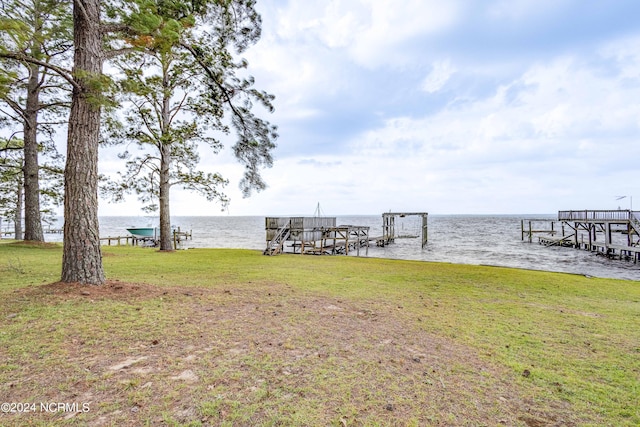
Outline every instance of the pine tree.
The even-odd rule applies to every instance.
[[[236,19],[233,23],[220,17],[227,17],[228,10],[222,5],[195,20],[199,32],[195,36],[193,19],[180,18],[180,9],[170,11],[150,6],[150,15],[162,14],[164,20],[153,23],[157,29],[152,37],[142,37],[132,42],[144,47],[144,61],[134,60],[140,53],[122,58],[117,64],[125,78],[121,84],[124,101],[131,106],[123,124],[111,120],[109,143],[135,142],[144,152],[136,155],[127,151],[120,156],[127,160],[126,171],[118,182],[107,185],[106,190],[120,200],[125,192],[135,192],[151,211],[160,210],[160,250],[172,250],[170,218],[170,187],[178,186],[198,192],[211,201],[217,200],[224,207],[228,200],[220,189],[228,182],[216,173],[206,173],[196,169],[199,160],[198,145],[204,145],[215,154],[222,148],[221,141],[211,136],[214,131],[229,133],[230,129],[224,120],[229,115],[239,137],[235,149],[236,156],[246,166],[247,172],[241,184],[247,196],[253,189],[261,190],[265,185],[259,174],[259,166],[270,166],[272,161],[270,152],[275,146],[276,128],[252,115],[251,108],[255,101],[272,112],[272,96],[253,89],[253,78],[241,79],[235,76],[237,70],[247,67],[246,61],[234,61],[230,48],[235,48],[235,53],[242,52],[259,35],[259,18],[253,9],[235,14]],[[204,22],[217,22],[217,26],[207,26]]]
[[[23,165],[24,215],[25,221],[24,240],[44,241],[41,219],[40,197],[41,193],[39,153],[43,151],[57,157],[57,152],[51,138],[56,124],[60,123],[60,116],[66,113],[65,88],[58,76],[46,66],[64,62],[71,45],[70,33],[71,29],[70,9],[66,2],[47,0],[18,1],[12,0],[0,2],[3,16],[0,20],[0,29],[2,33],[0,40],[0,52],[7,52],[35,59],[39,62],[30,62],[16,58],[3,58],[0,69],[0,113],[5,119],[4,125],[20,123],[24,144]]]
[[[24,184],[23,177],[24,160],[23,156],[24,148],[23,142],[12,137],[7,139],[0,138],[0,218],[10,219],[14,225],[14,238],[18,240],[22,240],[23,229],[22,224],[22,209]]]

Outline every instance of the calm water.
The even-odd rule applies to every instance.
[[[541,216],[506,216],[429,215],[429,241],[426,249],[421,249],[419,239],[397,239],[395,243],[383,248],[374,245],[369,248],[369,256],[374,257],[502,266],[572,273],[593,276],[640,280],[640,265],[625,261],[613,260],[584,251],[569,248],[545,247],[535,243],[531,244],[521,241],[520,219],[555,219],[555,215]],[[186,242],[186,247],[237,248],[262,250],[266,247],[265,217],[247,217],[217,216],[213,217],[173,217],[173,224],[185,230],[193,230],[193,240]],[[158,225],[144,217],[100,217],[100,236],[125,236],[127,227],[136,226],[141,227]],[[346,224],[371,226],[370,236],[382,235],[382,215],[367,216],[346,216],[337,218],[337,225]],[[418,217],[408,217],[396,222],[396,234],[417,234],[419,230]],[[61,235],[45,235],[48,241],[62,240]]]

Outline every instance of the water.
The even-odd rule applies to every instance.
[[[398,239],[394,243],[382,248],[372,245],[369,249],[369,257],[431,261],[481,265],[489,265],[570,273],[600,277],[640,280],[640,265],[632,262],[608,259],[587,251],[558,247],[545,247],[535,243],[530,244],[521,240],[521,220],[535,217],[510,215],[479,216],[459,215],[429,215],[429,240],[425,249],[420,249],[420,238]],[[265,217],[240,217],[228,216],[198,217],[173,217],[173,223],[184,231],[193,230],[193,240],[187,241],[185,246],[197,248],[237,248],[263,250],[266,246]],[[100,217],[100,233],[102,237],[127,235],[126,228],[133,226],[143,227],[158,225],[142,217]],[[370,236],[382,236],[382,215],[337,217],[337,224],[370,226]],[[419,233],[419,216],[396,220],[396,234]],[[59,235],[45,235],[48,241],[59,241],[63,237]],[[538,215],[534,219],[557,219],[555,215],[542,216]]]

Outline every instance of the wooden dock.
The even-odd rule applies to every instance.
[[[192,230],[186,231],[181,231],[180,227],[178,227],[172,231],[173,237],[173,243],[174,249],[178,249],[182,243],[183,242],[187,240],[192,240]]]
[[[400,238],[409,237],[406,233],[398,233],[396,227],[396,218],[403,218],[409,216],[419,216],[417,227],[412,232],[410,237],[422,237],[422,248],[427,244],[427,213],[390,213],[383,213],[383,235],[375,237],[369,235],[370,227],[358,225],[336,225],[337,218],[333,217],[266,217],[265,224],[267,245],[264,251],[264,255],[275,255],[288,252],[292,253],[322,255],[354,254],[360,257],[362,248],[366,257],[370,245],[373,241],[378,246],[385,246]]]
[[[561,230],[554,230],[553,224],[550,230],[540,230],[532,229],[531,222],[527,233],[523,221],[522,226],[523,241],[526,233],[530,243],[535,233],[547,233],[538,237],[538,242],[546,246],[560,246],[586,250],[612,258],[631,260],[635,263],[640,262],[640,212],[628,210],[568,210],[558,212],[558,219],[561,223]],[[560,232],[560,236],[556,237]]]
[[[127,245],[138,246],[153,247],[157,246],[159,242],[157,238],[153,237],[146,237],[142,238],[131,235],[125,236],[115,236],[101,237],[99,240],[101,245],[113,246]],[[178,249],[178,248],[182,242],[192,239],[192,230],[186,231],[181,231],[180,227],[172,230],[172,237],[174,249]],[[42,231],[46,234],[63,234],[63,229],[54,229],[50,227]],[[5,231],[0,231],[0,239],[7,236],[14,236],[14,231],[3,230]]]
[[[121,244],[128,245],[130,244],[134,246],[136,238],[132,236],[117,236],[113,237],[109,236],[110,237],[101,237],[100,240],[101,244],[105,244],[102,242],[106,242],[106,245],[111,246],[113,241],[115,245],[120,246]]]
[[[383,213],[383,236],[377,239],[376,244],[379,246],[385,246],[390,243],[393,243],[397,238],[416,237],[421,236],[421,246],[423,249],[426,245],[428,240],[428,213],[424,212],[389,212],[387,213]],[[416,216],[421,218],[421,223],[418,230],[414,230],[411,235],[403,234],[401,232],[397,231],[396,222],[403,218],[412,216]]]
[[[48,227],[48,228],[43,229],[43,233],[46,234],[63,234],[63,229],[61,228],[52,228]],[[6,230],[2,230],[1,232],[0,230],[0,238],[2,238],[5,236],[13,236],[15,233],[15,231]]]
[[[102,245],[106,243],[107,246],[111,246],[113,241],[114,246],[126,245],[150,247],[157,247],[160,241],[155,237],[136,237],[132,235],[128,235],[126,236],[112,236],[99,238]],[[172,231],[174,249],[178,249],[179,245],[186,240],[192,239],[192,231],[181,231],[179,227]]]
[[[348,255],[355,252],[356,256],[360,256],[360,249],[364,247],[365,255],[368,255],[369,239],[369,227],[353,225],[344,225],[336,226],[336,217],[267,217],[265,221],[267,240],[267,246],[264,252],[265,255],[275,255],[287,252],[291,253],[321,255],[329,254],[334,255],[341,254]]]
[[[555,221],[547,219],[530,219],[526,220],[522,219],[521,222],[521,237],[524,242],[525,238],[530,243],[532,243],[534,235],[543,234],[549,236],[553,236],[559,232],[555,224]],[[545,227],[549,226],[549,228]],[[564,231],[562,234],[564,235]]]
[[[126,236],[114,236],[102,237],[98,240],[100,240],[101,244],[105,244],[108,246],[112,246],[129,245],[134,246],[153,247],[157,246],[158,240],[152,237],[137,237],[130,235]]]

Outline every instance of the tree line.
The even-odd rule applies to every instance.
[[[199,147],[207,147],[208,154],[220,152],[224,135],[235,134],[234,155],[246,169],[240,184],[245,196],[267,187],[259,171],[272,165],[277,128],[254,113],[255,106],[272,113],[274,96],[254,88],[254,79],[246,74],[247,60],[237,58],[261,37],[261,18],[251,0],[0,0],[0,125],[4,130],[0,139],[0,212],[13,216],[18,226],[24,213],[24,230],[15,228],[26,240],[43,241],[42,220],[55,204],[64,204],[64,237],[61,281],[98,285],[105,283],[100,247],[98,217],[98,192],[119,202],[127,194],[137,194],[147,210],[160,212],[160,250],[171,250],[170,187],[178,186],[195,191],[225,207],[228,199],[223,190],[228,181],[219,174],[198,170]],[[124,146],[119,156],[124,164],[116,179],[98,176],[99,145]],[[66,155],[56,152],[54,137],[66,130]]]

